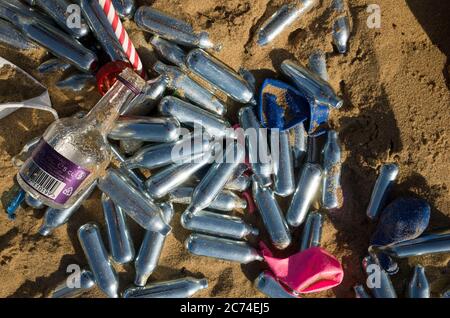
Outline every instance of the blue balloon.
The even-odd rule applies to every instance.
[[[319,115],[315,114],[313,105],[304,94],[292,86],[284,82],[274,79],[267,78],[264,82],[261,88],[259,98],[258,113],[259,119],[263,127],[271,129],[277,128],[283,131],[291,128],[303,122],[309,123],[314,115],[316,120],[320,120],[320,123],[313,122],[317,126],[328,120],[328,113],[323,114],[322,111]],[[274,88],[282,94],[282,104],[279,97],[270,92]]]
[[[429,224],[431,208],[427,202],[421,199],[411,198],[399,198],[392,202],[382,211],[377,228],[371,239],[371,245],[376,245],[381,246],[400,242],[417,238],[426,230]],[[384,254],[379,255],[380,264],[388,273],[395,274],[398,270],[397,264],[388,256]]]

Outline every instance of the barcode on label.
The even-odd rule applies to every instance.
[[[28,173],[28,181],[33,188],[45,195],[53,199],[57,197],[64,188],[66,184],[63,182],[55,178],[49,174],[40,167],[33,161],[32,161],[29,168]]]

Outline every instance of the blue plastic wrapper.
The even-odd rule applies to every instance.
[[[16,210],[20,207],[21,203],[25,200],[25,191],[21,188],[20,188],[18,184],[14,184],[13,186],[8,192],[2,200],[2,205],[10,220],[14,220],[16,217],[16,213],[15,215]]]
[[[324,127],[328,121],[329,113],[329,107],[317,105],[299,90],[281,81],[273,79],[266,79],[264,82],[260,92],[259,101],[258,113],[261,124],[264,128],[274,129],[276,128],[282,131],[287,130],[303,122],[309,135],[319,135],[325,132]]]
[[[413,198],[399,198],[392,202],[382,211],[377,228],[371,239],[371,245],[376,245],[381,246],[401,242],[419,237],[427,228],[429,224],[431,207],[425,200]],[[388,273],[393,274],[398,271],[398,266],[390,257],[385,254],[378,255],[381,265]]]

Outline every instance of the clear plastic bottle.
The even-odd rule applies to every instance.
[[[112,87],[84,118],[64,118],[57,120],[50,125],[30,157],[21,168],[17,176],[18,183],[24,190],[50,207],[58,209],[66,208],[72,205],[85,189],[101,175],[110,163],[111,156],[106,136],[113,127],[122,107],[131,101],[136,95],[140,93],[145,85],[145,81],[130,69],[125,69],[119,76],[117,81]]]

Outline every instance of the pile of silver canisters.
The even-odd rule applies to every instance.
[[[378,254],[383,253],[389,257],[393,257],[399,259],[450,252],[450,230],[442,230],[442,231],[423,234],[416,238],[383,246],[370,246],[368,250],[369,255],[364,258],[362,262],[363,269],[367,276],[366,285],[374,298],[397,298],[397,293],[390,277],[393,273],[389,273],[381,266]],[[366,211],[367,216],[372,222],[378,219],[385,205],[391,189],[397,179],[399,172],[399,168],[397,164],[393,163],[386,163],[380,167],[380,172],[373,188],[370,201]],[[413,270],[413,274],[407,288],[407,297],[412,298],[431,298],[431,293],[430,285],[425,272],[425,268],[421,265],[416,265]],[[357,298],[372,298],[366,290],[363,285],[355,285],[354,291]],[[450,298],[450,289],[441,293],[441,298]]]
[[[96,285],[109,297],[119,297],[119,280],[113,264],[135,263],[135,285],[120,294],[124,297],[189,297],[208,286],[206,279],[184,278],[172,281],[147,284],[148,279],[157,266],[166,238],[171,232],[170,224],[174,214],[173,203],[188,205],[180,219],[183,227],[194,232],[185,240],[185,247],[191,254],[242,263],[264,260],[258,250],[247,243],[246,238],[259,235],[259,230],[239,217],[228,215],[234,210],[244,210],[249,203],[238,194],[250,189],[269,238],[275,248],[283,250],[292,244],[291,233],[304,224],[301,250],[320,245],[322,214],[312,209],[313,203],[320,200],[322,209],[339,209],[342,205],[341,174],[341,153],[337,132],[329,131],[321,135],[308,136],[302,124],[277,134],[279,149],[273,149],[269,143],[272,133],[262,129],[256,114],[255,81],[250,72],[243,70],[237,73],[205,50],[221,48],[211,42],[206,32],[196,33],[190,25],[147,6],[134,10],[134,1],[113,1],[123,18],[134,14],[134,21],[140,29],[153,35],[149,42],[162,61],[155,62],[152,71],[160,76],[149,81],[145,91],[128,104],[109,137],[117,168],[112,168],[83,194],[73,206],[64,210],[46,209],[44,220],[39,232],[45,237],[67,222],[97,186],[102,192],[102,202],[108,243],[106,247],[97,224],[89,223],[79,227],[78,237],[90,268],[81,273],[79,288],[70,288],[65,282],[54,291],[53,297],[73,297]],[[61,9],[71,3],[66,0],[45,0],[27,1],[33,8],[15,0],[0,0],[0,27],[9,29],[11,43],[25,46],[31,41],[48,49],[56,58],[46,62],[38,68],[43,73],[73,66],[83,72],[60,83],[61,87],[82,91],[85,81],[91,80],[98,61],[96,54],[80,43],[90,33],[96,39],[102,50],[112,61],[124,59],[122,49],[99,12],[98,1],[79,0],[83,17],[80,29],[67,28]],[[316,51],[311,57],[308,69],[291,60],[283,61],[280,70],[286,80],[308,94],[313,102],[338,108],[343,104],[329,85],[324,52]],[[315,5],[317,1],[301,1],[303,7],[284,6],[261,27],[258,43],[264,44],[270,41],[295,19]],[[269,272],[262,272],[255,282],[257,289],[272,297],[295,297],[283,289]],[[146,230],[145,235],[136,253],[127,224],[127,216]],[[225,118],[228,101],[241,104],[238,116],[241,129],[234,130]],[[18,158],[28,155],[39,139],[28,142],[14,162],[17,166],[24,162]],[[42,203],[27,195],[26,203],[35,208],[44,208]],[[281,209],[278,200],[290,197],[290,205],[285,214]],[[157,115],[147,116],[157,106]],[[278,152],[279,156],[270,156],[271,152]],[[249,136],[253,129],[257,136]],[[249,164],[244,162],[247,153]]]

